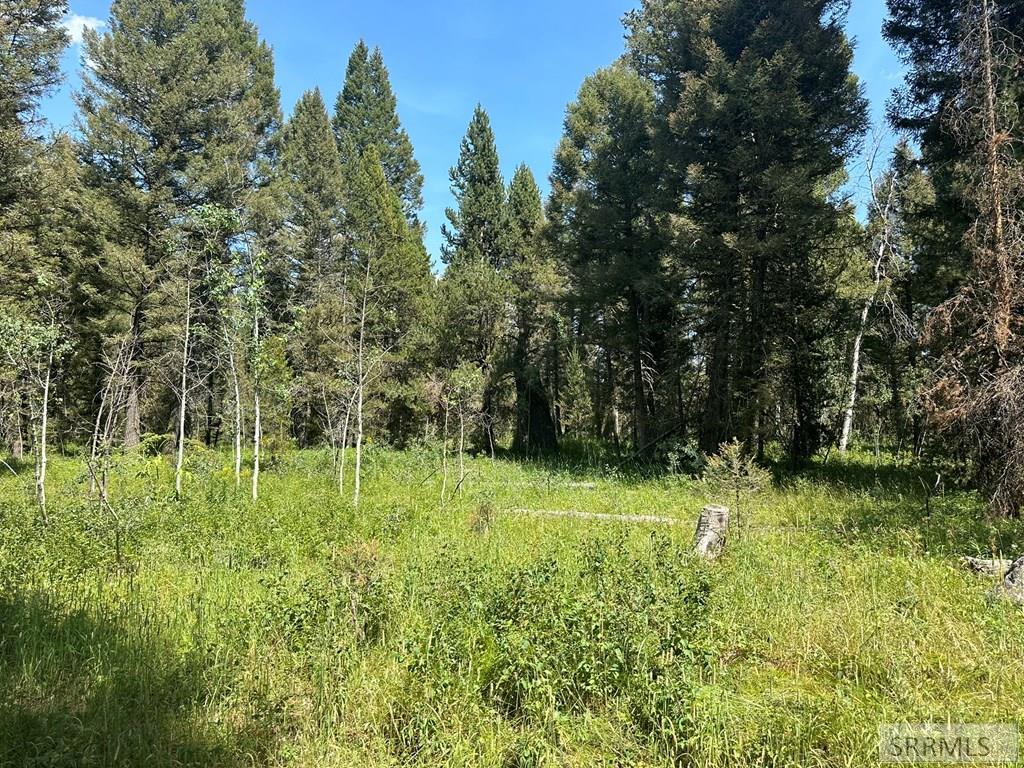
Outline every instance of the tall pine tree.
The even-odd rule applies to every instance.
[[[656,412],[656,388],[665,371],[665,349],[672,305],[672,288],[663,264],[664,234],[663,217],[657,205],[658,176],[652,133],[654,98],[651,86],[624,62],[587,77],[575,102],[567,110],[564,136],[556,153],[549,213],[552,219],[552,236],[572,278],[573,302],[581,324],[581,334],[594,348],[593,359],[600,363],[602,395],[598,419],[614,437],[617,429],[615,412],[620,386],[630,393],[626,399],[631,412],[632,441],[636,450],[645,449],[654,437],[649,431]]]
[[[397,112],[397,102],[381,52],[377,47],[371,53],[365,43],[360,39],[349,59],[343,88],[337,98],[333,120],[335,136],[344,161],[358,173],[360,157],[373,146],[377,150],[386,180],[401,200],[405,217],[411,226],[419,227],[419,213],[423,205],[422,192],[423,178],[408,135],[401,125]]]
[[[509,323],[508,310],[510,287],[505,270],[508,265],[509,233],[506,205],[506,190],[501,173],[495,140],[487,112],[478,104],[462,142],[458,161],[450,171],[451,189],[459,207],[446,211],[449,224],[441,227],[445,241],[441,256],[448,266],[442,285],[442,305],[445,309],[441,344],[442,366],[452,368],[460,362],[473,363],[483,375],[484,389],[481,397],[479,447],[493,453],[495,443],[497,386],[496,363]]]
[[[291,327],[291,360],[296,371],[295,420],[300,444],[307,445],[336,419],[324,410],[343,399],[347,388],[338,373],[348,356],[339,341],[348,331],[352,314],[346,302],[348,282],[351,275],[345,236],[343,168],[323,99],[317,89],[303,94],[282,134],[278,178],[280,198],[283,204],[282,231],[284,266],[278,273],[287,277],[283,316]]]
[[[699,331],[708,371],[701,445],[708,452],[735,435],[752,446],[779,435],[795,459],[809,456],[822,441],[826,347],[833,342],[834,288],[830,283],[829,242],[846,212],[829,196],[865,127],[865,103],[851,70],[852,48],[843,31],[844,3],[833,0],[726,1],[692,5],[659,0],[646,0],[629,18],[631,55],[636,66],[655,83],[658,91],[659,148],[670,212],[679,214],[676,253],[696,290],[701,317]]]
[[[556,317],[554,304],[561,284],[552,262],[544,253],[542,238],[544,218],[540,192],[532,173],[526,165],[520,165],[515,172],[508,191],[509,263],[508,271],[513,289],[514,323],[509,361],[514,380],[516,401],[513,449],[533,455],[554,452],[557,448],[557,433],[549,393],[551,389],[545,380],[545,368],[553,353],[557,354],[551,334]]]
[[[245,19],[242,0],[114,0],[106,33],[86,32],[85,56],[89,63],[78,98],[82,121],[82,149],[94,182],[118,213],[109,236],[116,249],[105,272],[112,295],[111,311],[120,314],[132,340],[132,368],[124,432],[127,445],[137,442],[142,428],[161,429],[167,424],[158,399],[145,401],[156,362],[174,340],[152,315],[159,286],[175,276],[169,259],[174,247],[174,225],[209,206],[243,214],[235,233],[227,234],[217,256],[204,247],[208,278],[232,260],[229,241],[247,227],[245,213],[254,192],[265,180],[271,137],[280,118],[271,51],[258,37],[255,27]],[[211,314],[201,320],[211,331],[218,322],[209,282],[203,277],[201,305]],[[212,386],[214,348],[198,350],[209,375]]]

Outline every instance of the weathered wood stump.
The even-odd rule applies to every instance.
[[[729,522],[729,507],[714,505],[709,505],[702,508],[698,521],[695,540],[695,551],[697,555],[709,559],[714,559],[718,557],[725,547]]]
[[[1003,578],[1002,583],[998,586],[996,591],[998,595],[1007,599],[1018,605],[1024,605],[1024,556],[1011,563]]]
[[[990,597],[994,599],[1005,598],[1018,605],[1024,605],[1024,556],[1014,561],[1002,559],[986,559],[970,557],[962,557],[961,563],[974,572],[981,575],[998,578],[1000,582],[991,590]]]

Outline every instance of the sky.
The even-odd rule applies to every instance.
[[[529,165],[545,192],[565,110],[587,75],[615,60],[624,51],[622,16],[637,4],[628,0],[376,0],[248,0],[247,13],[275,53],[276,78],[286,116],[304,91],[318,86],[330,106],[341,87],[348,57],[359,38],[381,49],[397,98],[400,118],[410,136],[423,172],[427,248],[437,260],[445,209],[454,203],[449,188],[448,169],[453,165],[474,107],[479,101],[490,114],[506,181],[522,161]],[[884,0],[852,0],[847,33],[856,41],[855,66],[871,105],[873,124],[883,128],[884,104],[902,76],[901,64],[880,35],[885,11]],[[71,0],[71,12],[66,21],[73,43],[63,59],[66,81],[43,105],[43,111],[56,129],[73,129],[74,111],[71,94],[78,86],[82,27],[102,27],[109,14],[110,0]],[[851,167],[851,192],[863,198],[865,188],[863,162]]]

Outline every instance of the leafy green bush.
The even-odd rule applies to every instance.
[[[490,603],[488,614],[494,637],[493,657],[485,685],[486,697],[507,716],[546,716],[554,712],[576,712],[617,699],[625,699],[640,723],[649,723],[664,715],[664,687],[670,679],[673,695],[681,692],[677,683],[696,681],[705,665],[707,648],[705,622],[710,586],[705,576],[691,565],[689,556],[667,538],[653,537],[647,553],[630,552],[624,539],[590,541],[578,550],[579,570],[566,566],[566,560],[543,559],[514,573]]]

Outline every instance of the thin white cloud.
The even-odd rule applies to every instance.
[[[79,44],[83,41],[84,30],[89,29],[95,30],[105,26],[105,22],[94,17],[87,16],[71,13],[63,20],[62,24],[69,34],[70,40],[73,45]]]

